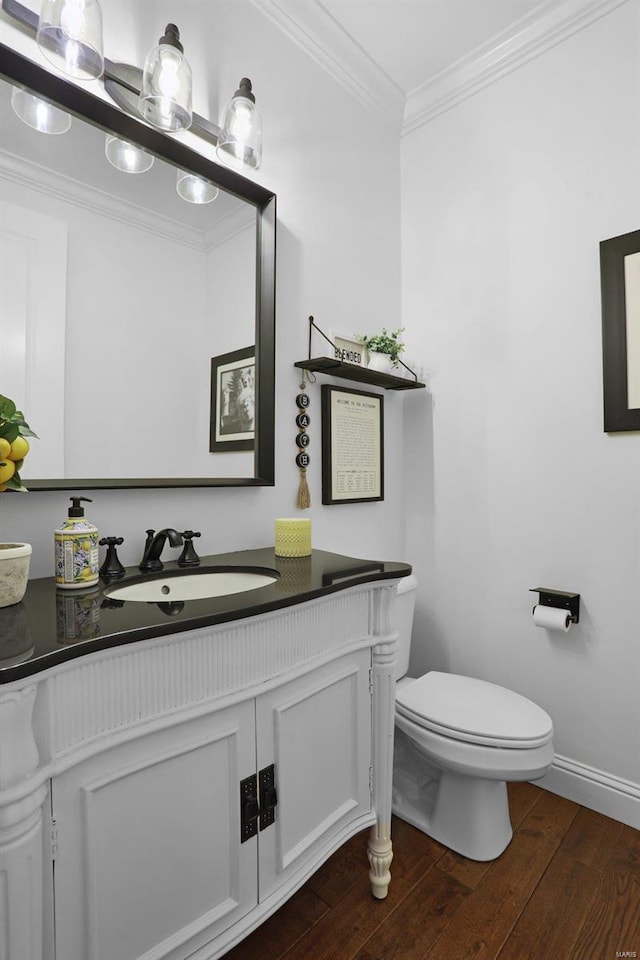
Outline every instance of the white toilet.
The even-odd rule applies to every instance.
[[[400,632],[396,669],[396,707],[393,788],[393,812],[444,845],[470,859],[484,861],[499,857],[513,837],[505,782],[535,780],[545,775],[553,759],[552,722],[547,713],[528,699],[501,686],[464,676],[432,671],[417,679],[407,677],[417,581],[412,575],[399,581],[395,606],[394,627]]]

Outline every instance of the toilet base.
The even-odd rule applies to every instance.
[[[425,797],[409,797],[394,788],[392,808],[394,814],[452,850],[469,859],[480,861],[489,861],[498,857],[507,847],[512,837],[506,782],[474,778],[442,770],[437,783],[432,782],[427,789],[432,795],[432,803],[425,802]]]

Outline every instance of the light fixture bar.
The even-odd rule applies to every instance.
[[[142,69],[126,64],[112,62],[105,57],[102,81],[106,92],[121,109],[138,119],[143,120],[137,105],[142,82]],[[17,0],[2,0],[2,8],[6,14],[28,29],[35,39],[37,33],[39,19],[38,14],[32,11]],[[189,131],[217,147],[220,128],[210,120],[193,113]]]

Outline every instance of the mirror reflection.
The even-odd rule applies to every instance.
[[[38,479],[203,478],[254,477],[254,422],[246,419],[246,382],[242,401],[224,361],[227,354],[255,354],[257,213],[255,206],[75,117],[64,135],[45,135],[21,121],[11,107],[12,86],[0,81],[0,125],[4,133],[0,153],[0,380],[3,394],[20,399],[39,440],[32,443],[25,483]],[[227,416],[236,442],[211,443],[214,430],[224,435]],[[211,387],[212,370],[227,371],[223,394]]]

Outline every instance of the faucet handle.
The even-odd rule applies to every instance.
[[[196,566],[200,565],[200,559],[195,550],[192,540],[201,536],[201,532],[195,532],[190,530],[186,530],[181,534],[184,541],[184,548],[177,562],[180,567]]]
[[[107,546],[107,551],[105,559],[99,571],[100,577],[104,580],[118,579],[125,575],[126,570],[120,561],[117,555],[116,546],[120,546],[124,542],[124,538],[109,536],[99,540],[99,546]]]

